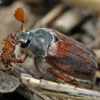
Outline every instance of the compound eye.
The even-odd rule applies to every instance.
[[[19,41],[20,47],[22,48],[26,48],[26,43],[25,42]]]
[[[30,42],[30,41],[29,39],[26,43],[22,41],[19,41],[21,49],[22,48],[27,48]]]
[[[25,43],[29,44],[30,42],[30,40],[29,40]]]

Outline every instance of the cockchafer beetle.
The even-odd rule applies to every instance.
[[[15,18],[21,22],[22,22],[21,30],[17,35],[16,33],[16,37],[13,37],[14,41],[16,41],[16,43],[19,43],[21,48],[27,48],[31,51],[34,56],[35,54],[34,60],[35,66],[40,75],[40,79],[44,77],[41,71],[39,70],[41,69],[38,65],[37,60],[40,59],[43,63],[45,62],[50,66],[43,66],[45,69],[45,71],[48,71],[53,74],[57,76],[67,82],[73,84],[77,85],[77,83],[72,82],[70,78],[82,80],[88,81],[92,81],[95,80],[95,75],[97,68],[96,57],[93,51],[82,44],[68,37],[53,29],[46,28],[42,28],[29,30],[23,31],[24,15],[24,11],[22,8],[18,8],[14,14]],[[13,60],[13,58],[8,60],[15,62],[20,62],[22,61],[18,61],[14,58]],[[5,55],[2,56],[3,60],[5,60]],[[13,52],[12,50],[12,52],[7,55],[10,56]],[[26,53],[26,56],[24,60],[26,59],[27,55]],[[10,57],[6,57],[7,60]],[[94,83],[93,81],[92,84]]]

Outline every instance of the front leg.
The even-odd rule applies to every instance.
[[[12,62],[19,63],[23,63],[26,59],[28,56],[28,55],[27,53],[23,59],[17,59],[12,57],[8,57],[7,61],[8,60]]]
[[[11,33],[7,38],[7,39],[9,42],[12,38],[13,43],[16,45],[19,43],[15,40],[17,34],[18,34],[18,32],[16,33],[15,33],[14,37]]]

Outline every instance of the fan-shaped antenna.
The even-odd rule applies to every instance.
[[[23,8],[17,8],[17,10],[15,12],[14,16],[17,20],[21,22],[21,31],[23,31],[23,27],[24,19],[24,12]]]

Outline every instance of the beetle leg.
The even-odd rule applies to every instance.
[[[16,40],[16,36],[18,35],[20,31],[16,32],[13,36],[13,39]]]
[[[78,85],[80,84],[72,82],[69,78],[62,75],[50,68],[47,70],[52,73],[62,79],[66,82],[70,84],[72,84],[76,86],[80,86]]]
[[[62,76],[62,75],[55,71],[50,68],[49,67],[48,71],[54,74],[65,81],[69,83],[70,81],[70,79],[66,77]]]
[[[36,56],[35,58],[34,56],[34,62],[36,70],[39,72],[40,78],[41,79],[43,79],[44,78],[41,72],[38,67],[37,60]]]
[[[19,43],[15,40],[17,32],[14,36],[11,34],[9,36],[9,40],[12,39],[14,44],[17,45]]]
[[[8,37],[5,41],[4,39],[4,43],[5,45],[3,49],[2,48],[3,52],[1,55],[1,59],[2,58],[5,60],[7,60],[9,56],[10,55],[14,52],[15,48],[15,46],[11,44],[11,41],[10,43],[9,39]]]
[[[27,53],[23,59],[17,59],[12,57],[8,57],[7,61],[8,60],[12,62],[19,63],[23,63],[26,59],[28,55]]]
[[[11,53],[12,55],[13,50],[8,50],[2,53],[4,54],[1,54],[1,58],[2,58],[6,61],[8,58]]]

